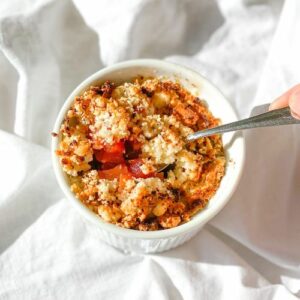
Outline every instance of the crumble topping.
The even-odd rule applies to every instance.
[[[185,138],[193,132],[218,125],[219,121],[209,111],[203,101],[194,96],[178,83],[160,78],[140,78],[117,85],[109,80],[99,86],[92,86],[81,95],[75,98],[61,126],[58,137],[60,141],[56,152],[59,157],[63,171],[68,175],[71,190],[79,200],[105,221],[122,227],[140,230],[155,230],[172,228],[190,220],[193,215],[204,208],[215,193],[225,172],[225,158],[221,138],[217,135],[203,138],[186,144]],[[170,165],[162,172],[157,172],[166,164]]]

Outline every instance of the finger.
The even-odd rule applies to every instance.
[[[289,90],[279,97],[270,105],[269,110],[272,110],[281,108],[286,107],[289,105],[289,101],[291,96],[294,92],[300,91],[300,83]]]
[[[294,118],[300,119],[300,87],[299,90],[294,91],[291,95],[289,99],[289,104],[291,111],[292,114]]]
[[[300,115],[296,114],[295,113],[291,111],[291,115],[296,119],[299,119],[300,121]]]

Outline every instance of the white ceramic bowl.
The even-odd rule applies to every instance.
[[[189,222],[174,228],[163,230],[147,232],[121,228],[115,225],[107,223],[99,218],[100,217],[93,213],[78,200],[70,190],[68,183],[60,165],[59,160],[55,153],[58,146],[59,138],[52,137],[52,159],[55,172],[58,182],[69,201],[88,222],[92,232],[96,233],[96,237],[115,247],[127,252],[141,252],[145,253],[162,252],[180,245],[194,236],[201,228],[206,223],[216,215],[224,206],[229,200],[237,185],[241,175],[243,167],[245,153],[244,138],[240,135],[228,134],[223,135],[223,141],[225,148],[227,160],[226,173],[217,192],[205,209],[193,217]],[[139,75],[148,76],[157,76],[161,75],[166,76],[171,79],[177,80],[195,95],[206,101],[213,115],[221,119],[222,123],[227,123],[237,120],[237,116],[228,102],[218,89],[211,84],[208,80],[196,72],[183,66],[159,60],[145,59],[122,62],[103,69],[97,72],[82,82],[71,94],[67,99],[59,113],[53,131],[58,133],[61,124],[67,111],[74,100],[75,96],[79,95],[91,85],[101,83],[108,79],[113,81],[120,82],[127,81]]]

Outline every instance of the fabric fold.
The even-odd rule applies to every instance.
[[[247,117],[253,107],[270,101],[300,80],[300,52],[299,22],[300,4],[297,0],[286,0],[279,21],[278,14],[283,1],[216,0],[204,1],[108,1],[64,0],[22,1],[17,0],[0,2],[0,95],[0,258],[0,299],[7,299],[189,299],[295,299],[300,296],[300,221],[299,183],[300,145],[299,128],[294,126],[246,131],[247,156],[244,174],[236,192],[224,210],[192,240],[177,248],[161,254],[151,255],[126,254],[96,239],[93,226],[84,222],[64,197],[56,181],[51,165],[50,136],[54,121],[64,100],[81,81],[104,66],[127,59],[149,57],[164,59],[191,67],[205,76],[219,87],[237,111],[240,117]]]

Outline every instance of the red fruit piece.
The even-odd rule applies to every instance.
[[[132,174],[134,177],[139,178],[145,178],[154,177],[155,175],[154,173],[144,174],[141,169],[141,167],[143,164],[143,163],[142,159],[136,158],[138,159],[133,159],[128,161],[128,166],[129,170]]]
[[[125,153],[125,149],[124,142],[120,141],[112,145],[105,145],[103,149],[99,150],[95,150],[94,153],[97,160],[102,163],[108,163],[119,164],[124,162],[124,159],[123,154]]]
[[[104,147],[104,151],[112,153],[125,153],[125,146],[123,141],[120,141],[112,145],[105,145]]]
[[[127,176],[127,178],[130,174],[126,165],[124,164],[120,164],[115,167],[111,169],[106,170],[102,170],[98,171],[99,178],[102,179],[106,179],[111,180],[116,179],[121,177],[119,176]]]
[[[100,151],[94,151],[95,157],[98,161],[105,164],[106,163],[108,163],[119,164],[124,162],[124,158],[122,153],[113,153],[107,152],[103,150],[98,150]]]

